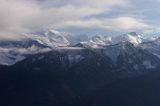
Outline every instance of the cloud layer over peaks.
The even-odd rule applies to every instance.
[[[102,29],[108,31],[122,31],[139,30],[149,28],[149,24],[146,21],[143,16],[137,15],[134,4],[137,4],[128,0],[0,0],[0,39],[16,39],[23,38],[22,34],[37,30],[48,28],[52,27],[52,28],[61,30],[64,29],[78,28],[80,29],[93,29],[100,30]]]

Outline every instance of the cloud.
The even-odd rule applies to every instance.
[[[24,32],[28,30],[27,27],[29,26],[27,25],[33,18],[33,20],[36,19],[37,15],[41,12],[39,8],[35,5],[33,4],[20,2],[15,0],[1,0],[0,3],[0,36],[1,40],[3,38],[9,38],[22,37],[21,35],[20,37],[18,33]]]
[[[100,0],[102,1],[96,0],[39,0],[43,5],[48,7],[49,6],[61,6],[68,5],[81,6],[85,6],[96,7],[111,6],[127,5],[129,4],[128,0]]]
[[[147,2],[144,0],[141,1],[137,0],[133,1],[129,0],[0,0],[0,39],[12,39],[25,38],[21,34],[33,31],[50,27],[57,29],[69,28],[71,27],[93,29],[103,29],[107,31],[121,31],[144,30],[150,30],[155,29],[159,27],[158,22],[159,17],[156,18],[156,16],[159,12],[158,4],[159,0],[155,0],[155,2],[148,0]],[[156,14],[150,9],[148,11],[149,6],[154,7]],[[114,10],[118,10],[118,14],[113,12]],[[144,3],[145,6],[139,5]],[[120,9],[124,7],[126,9]],[[137,10],[139,12],[133,12]]]
[[[102,1],[96,0],[0,0],[0,39],[9,38],[14,39],[23,38],[23,36],[21,36],[21,33],[24,33],[43,28],[46,28],[52,26],[56,26],[53,28],[57,28],[61,25],[63,25],[62,23],[67,23],[73,26],[74,26],[81,27],[79,26],[89,27],[92,25],[101,24],[98,19],[96,20],[91,19],[88,21],[84,20],[84,18],[102,14],[105,13],[105,14],[110,12],[111,11],[113,6],[121,6],[128,5],[128,0],[100,0]],[[73,20],[77,20],[76,24],[74,24]],[[61,27],[63,27],[68,26],[64,24],[65,25]],[[86,25],[84,24],[88,24],[88,26]],[[102,25],[97,25],[100,26]]]
[[[149,27],[146,23],[145,25],[145,21],[144,23],[143,20],[137,18],[129,17],[120,17],[116,18],[107,20],[110,22],[109,25],[111,29],[116,28],[118,30],[136,30],[141,29],[141,30],[145,28]]]
[[[93,19],[83,20],[79,20],[65,21],[65,22],[60,24],[60,22],[58,25],[54,25],[60,28],[75,27],[83,28],[94,29],[104,29],[114,31],[127,31],[138,30],[142,29],[141,30],[149,27],[146,23],[142,21],[144,20],[134,18],[132,17],[116,17],[116,18],[100,19]]]

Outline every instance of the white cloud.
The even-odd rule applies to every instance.
[[[144,21],[143,23],[143,20],[131,17],[120,17],[116,18],[107,20],[110,22],[108,23],[111,29],[116,28],[118,30],[135,30],[138,29],[136,30],[141,29],[141,30],[148,27],[147,23],[146,25]]]
[[[111,20],[107,19],[107,20],[92,19],[84,20],[84,18],[109,12],[112,10],[112,6],[127,6],[129,5],[128,0],[41,0],[41,2],[38,2],[38,0],[0,0],[0,39],[8,38],[15,39],[23,37],[21,34],[27,32],[35,30],[52,26],[55,28],[67,27],[71,26],[82,27],[86,27],[91,28],[95,26],[95,28],[110,28],[111,30],[112,26],[108,21],[112,21],[112,18]],[[125,29],[129,28],[136,26],[137,22],[136,20],[128,19],[116,19],[113,23],[116,27],[118,22],[120,25],[122,21],[125,26],[126,27],[122,26],[122,28]],[[139,23],[139,26],[143,26],[142,24],[140,25]],[[126,20],[127,22],[124,21]],[[102,22],[105,21],[104,23]]]
[[[88,4],[92,6],[101,6],[99,7],[104,6],[113,6],[117,5],[115,6],[122,5],[120,6],[124,5],[122,6],[126,5],[124,6],[129,5],[129,2],[126,0],[99,0],[101,1],[97,0],[81,0],[82,2],[86,2]]]
[[[56,26],[60,28],[74,27],[85,28],[99,29],[103,29],[115,31],[124,31],[137,30],[141,29],[141,30],[149,27],[148,25],[143,22],[143,20],[138,19],[131,17],[120,17],[116,18],[102,19],[95,19],[83,20],[79,20],[65,21],[63,24],[63,22],[60,24],[54,26],[54,27]]]
[[[50,5],[48,6],[54,6],[52,5],[57,6],[71,5],[82,6],[87,6],[96,7],[111,6],[115,6],[115,5],[117,6],[122,5],[120,6],[124,5],[128,5],[129,4],[128,0],[40,0],[44,2],[41,2],[46,6]]]

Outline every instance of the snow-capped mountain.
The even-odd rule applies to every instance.
[[[67,32],[60,32],[56,30],[50,29],[49,30],[45,30],[37,32],[26,34],[26,36],[40,43],[41,44],[42,44],[55,49],[55,48],[60,47],[66,47],[78,44],[80,42],[88,41],[89,39],[90,38],[86,35],[85,34],[75,35],[72,34]]]
[[[0,55],[0,60],[1,58],[0,63],[0,65],[8,65],[6,66],[12,65],[16,63],[25,59],[27,57],[17,54],[16,55],[11,53],[6,52],[2,52],[1,50]]]
[[[140,49],[141,49],[150,53],[154,55],[158,58],[160,57],[160,40],[158,37],[156,40],[152,41],[144,42],[144,38],[140,35],[134,32],[115,37],[104,36],[102,35],[94,36],[90,38],[86,35],[75,35],[65,32],[61,32],[54,30],[44,30],[42,31],[25,34],[27,37],[27,39],[24,39],[20,41],[0,41],[0,55],[1,59],[0,64],[5,65],[12,65],[26,58],[30,55],[51,51],[64,51],[68,52],[69,51],[84,50],[89,50],[101,52],[101,49],[106,52],[104,54],[108,57],[114,62],[117,62],[118,57],[123,54],[123,55],[128,53],[129,57],[134,53]],[[72,57],[77,58],[78,56],[70,56],[69,55],[70,61]]]
[[[73,46],[81,42],[86,42],[90,40],[89,36],[88,36],[85,34],[73,35],[75,34],[71,34],[67,36],[66,37],[66,38],[70,43],[71,46]]]
[[[152,30],[151,32],[145,33],[142,34],[142,36],[145,41],[145,42],[152,41],[153,41],[159,38],[160,36],[160,32],[155,31],[153,32]]]
[[[126,98],[131,97],[131,104],[133,103],[132,98],[135,97],[137,102],[137,96],[141,99],[143,92],[145,97],[147,96],[143,91],[144,84],[146,88],[146,81],[151,83],[149,78],[149,81],[147,75],[145,79],[143,77],[139,79],[144,80],[140,84],[138,79],[135,85],[130,87],[130,82],[132,83],[132,78],[136,79],[144,75],[153,74],[153,84],[155,81],[159,81],[159,74],[158,75],[155,73],[159,72],[160,64],[160,38],[156,38],[155,40],[147,41],[140,35],[133,32],[112,38],[112,37],[100,35],[90,38],[85,35],[74,35],[69,33],[52,30],[43,31],[34,33],[26,34],[27,38],[20,41],[0,41],[0,85],[1,97],[6,99],[5,103],[13,104],[14,102],[16,104],[20,102],[22,104],[17,106],[32,105],[32,103],[34,106],[36,102],[39,101],[36,105],[42,105],[47,106],[51,105],[56,106],[85,106],[75,104],[75,103],[79,103],[85,99],[82,98],[87,98],[85,101],[89,102],[88,101],[88,97],[87,95],[91,95],[91,99],[93,97],[92,92],[96,91],[100,89],[102,95],[104,95],[103,90],[99,88],[111,89],[106,94],[108,98],[110,104],[112,102],[109,95],[112,90],[112,84],[116,89],[112,94],[119,94],[119,88],[121,87],[120,91],[122,91],[121,95],[125,94]],[[132,88],[131,91],[134,91],[132,96],[127,96],[132,94],[126,92],[128,89],[128,87]],[[106,101],[105,96],[103,96],[99,102],[101,106],[101,101]],[[148,90],[145,92],[150,92],[152,84],[147,87]],[[136,96],[134,95],[138,90],[141,95]],[[119,81],[127,82],[127,84],[120,84]],[[121,100],[126,103],[126,99],[124,99],[123,95]],[[95,97],[100,94],[101,93],[97,92]],[[92,106],[98,105],[94,102]],[[115,96],[118,97],[116,101],[119,101],[119,96]],[[155,85],[155,89],[157,90],[157,85]],[[142,84],[141,88],[138,86]],[[90,103],[86,106],[90,106]],[[127,106],[129,104],[124,104]],[[136,90],[132,90],[136,88]],[[118,93],[116,92],[118,89]],[[152,94],[152,92],[148,94]],[[160,96],[158,95],[156,98]]]
[[[150,52],[160,58],[160,38],[157,38],[157,39],[147,42],[145,42],[139,45],[141,48]]]
[[[142,49],[129,42],[124,42],[114,45],[106,46],[106,47],[103,51],[107,57],[108,56],[115,64],[118,64],[118,67],[124,68],[127,70],[137,70],[152,69],[157,68],[160,63],[160,59],[155,56],[151,53],[147,51],[144,49]],[[130,69],[126,69],[127,67]]]
[[[143,39],[142,38],[140,34],[139,36],[136,32],[132,32],[127,34],[126,34],[116,37],[114,37],[112,41],[113,41],[114,45],[115,44],[122,42],[129,42],[135,45],[137,45],[141,43],[142,43]]]
[[[70,46],[79,43],[79,42],[88,40],[88,37],[85,35],[79,35],[75,36],[72,34],[65,32],[61,32],[54,30],[45,30],[41,31],[32,33],[25,34],[26,38],[18,41],[5,41],[1,40],[0,43],[0,55],[1,59],[0,64],[3,65],[12,65],[24,59],[30,55],[43,52],[49,51],[52,49],[59,49],[60,47],[61,51],[63,49],[74,49],[69,47]],[[77,49],[76,46],[75,48]]]
[[[37,80],[37,75],[40,75],[40,77],[38,76],[41,80],[44,79],[43,75],[46,75],[47,81],[52,82],[52,78],[54,78],[60,82],[64,81],[65,82],[69,85],[71,86],[71,90],[69,89],[62,83],[62,88],[66,88],[69,93],[70,93],[73,88],[77,95],[85,95],[86,92],[96,89],[107,84],[109,84],[122,78],[125,78],[131,76],[138,75],[153,71],[158,70],[160,65],[160,59],[151,53],[136,46],[129,42],[123,42],[115,45],[108,45],[103,48],[97,48],[91,49],[87,48],[81,49],[69,49],[64,51],[64,50],[57,51],[53,50],[43,53],[39,53],[31,55],[13,65],[9,68],[3,68],[3,70],[20,73],[24,73],[23,74],[26,78],[34,77],[32,78]],[[30,77],[26,77],[25,75],[29,73]],[[33,77],[32,74],[36,74]],[[1,70],[1,65],[0,68]],[[51,85],[54,83],[50,84]]]
[[[125,79],[146,74],[148,72],[152,72],[159,71],[160,65],[160,40],[159,38],[153,41],[143,42],[143,38],[135,33],[131,33],[120,36],[113,38],[106,36],[99,35],[91,38],[88,38],[85,34],[82,39],[81,36],[77,36],[77,37],[72,34],[59,32],[54,30],[49,30],[35,33],[27,34],[28,38],[24,40],[18,41],[0,41],[0,72],[1,78],[5,80],[2,84],[2,93],[5,92],[2,97],[11,97],[24,97],[24,91],[29,99],[34,97],[39,100],[45,100],[49,101],[49,106],[52,100],[56,106],[58,102],[64,104],[59,106],[64,106],[68,103],[74,104],[78,100],[83,100],[79,98],[86,96],[89,93],[107,85],[114,83],[121,79]],[[28,98],[27,101],[28,104]]]
[[[12,40],[14,41],[8,40],[0,40],[0,47],[3,48],[28,48],[34,46],[43,48],[48,47],[44,45],[39,43],[38,41],[28,38],[25,39],[19,40]]]
[[[55,48],[60,47],[65,47],[70,45],[70,42],[66,39],[66,35],[67,37],[68,33],[62,33],[55,30],[49,30],[45,31],[37,32],[26,34],[26,36],[27,36],[31,39],[35,40],[40,43],[40,44],[45,45],[49,47]]]
[[[84,42],[80,42],[79,46],[80,44],[87,48],[101,48],[107,45],[110,45],[112,42],[112,38],[108,36],[99,35],[97,36],[92,37],[90,40]]]
[[[0,64],[3,65],[12,65],[18,62],[23,60],[24,59],[29,55],[30,55],[42,52],[49,51],[49,48],[46,46],[41,44],[34,40],[30,39],[24,39],[20,41],[2,41],[1,39],[0,44],[0,59],[1,57]]]

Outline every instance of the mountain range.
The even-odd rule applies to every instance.
[[[26,39],[19,41],[0,41],[0,76],[3,87],[0,88],[2,94],[0,97],[4,99],[2,105],[8,101],[11,102],[7,104],[16,104],[16,106],[26,106],[30,105],[39,106],[54,106],[81,105],[78,103],[87,97],[90,97],[91,93],[95,91],[99,92],[98,90],[123,79],[128,78],[134,78],[151,72],[155,72],[159,70],[160,66],[160,38],[157,37],[156,39],[152,40],[147,39],[142,36],[134,32],[115,37],[106,36],[100,35],[92,37],[88,37],[87,35],[78,35],[76,36],[72,34],[64,32],[59,32],[55,30],[49,30],[45,31],[31,33],[25,35]],[[80,106],[89,106],[88,102]],[[95,106],[95,103],[90,106]]]
[[[26,39],[21,40],[17,41],[5,41],[1,40],[0,43],[0,58],[1,56],[0,64],[3,65],[12,65],[18,62],[23,60],[30,55],[35,54],[37,54],[43,52],[51,51],[53,50],[58,51],[62,50],[62,51],[67,49],[69,51],[75,49],[86,49],[91,50],[95,49],[98,50],[102,49],[106,50],[109,48],[113,48],[107,52],[105,53],[107,54],[109,58],[113,59],[113,57],[116,58],[119,54],[120,51],[124,51],[122,50],[121,49],[126,49],[127,47],[126,45],[130,43],[132,45],[136,48],[139,49],[145,50],[149,52],[158,57],[159,57],[159,47],[160,43],[159,38],[153,40],[149,40],[149,38],[144,38],[140,35],[139,35],[135,32],[133,32],[126,34],[120,36],[114,37],[99,35],[91,37],[90,37],[86,35],[75,35],[65,32],[61,32],[54,30],[46,30],[42,31],[36,32],[25,34],[26,38]],[[120,49],[120,50],[115,53],[119,53],[115,55],[114,49],[115,47],[115,50]],[[130,53],[130,50],[126,52]]]

